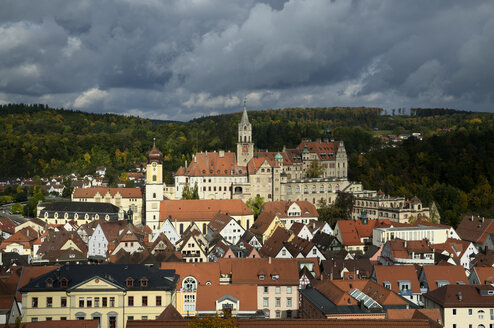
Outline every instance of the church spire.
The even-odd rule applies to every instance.
[[[244,97],[244,99],[243,103],[244,103],[242,116],[240,124],[243,125],[248,125],[249,123],[248,116],[246,108],[246,97]]]

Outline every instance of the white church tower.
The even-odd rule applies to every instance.
[[[254,145],[252,141],[252,127],[249,121],[246,108],[245,99],[244,100],[244,106],[241,120],[238,126],[237,156],[237,166],[247,166],[247,163],[253,158],[254,152]]]
[[[156,147],[154,139],[153,144],[153,148],[146,154],[148,161],[146,168],[145,206],[146,207],[145,220],[145,224],[151,228],[154,233],[158,231],[160,227],[160,203],[164,200],[163,186],[163,175],[162,154]]]

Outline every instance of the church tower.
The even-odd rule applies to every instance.
[[[146,210],[145,217],[145,224],[149,226],[155,234],[160,228],[160,203],[164,200],[163,186],[163,175],[162,154],[156,147],[154,138],[153,143],[153,147],[146,155],[148,160],[146,168],[145,206]]]
[[[254,145],[252,141],[252,127],[249,121],[246,108],[245,99],[244,100],[244,106],[241,120],[238,126],[237,156],[237,166],[246,166],[249,161],[253,158],[254,154]]]

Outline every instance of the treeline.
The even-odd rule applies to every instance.
[[[491,121],[484,123],[471,123],[469,127],[460,129],[456,131],[434,136],[422,142],[413,138],[405,141],[400,147],[377,150],[366,154],[352,157],[349,166],[351,170],[351,178],[362,181],[366,188],[381,190],[386,194],[397,195],[404,195],[410,198],[416,195],[428,206],[434,201],[438,206],[443,222],[456,226],[464,213],[474,213],[487,216],[493,216],[494,194],[492,187],[494,183],[494,126]]]

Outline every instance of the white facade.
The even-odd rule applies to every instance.
[[[378,228],[373,229],[373,236],[372,241],[374,245],[379,247],[389,241],[397,238],[408,241],[415,240],[421,240],[426,239],[434,244],[444,243],[449,238],[449,228],[432,226],[412,226],[410,227],[400,227]]]
[[[93,258],[101,258],[105,259],[107,257],[108,245],[108,241],[102,229],[100,224],[98,224],[93,233],[89,238],[88,245],[88,251],[87,256]]]
[[[224,239],[224,240],[233,245],[235,245],[239,242],[245,231],[242,227],[236,220],[232,218],[219,233]]]
[[[151,241],[154,242],[159,235],[161,233],[166,234],[165,235],[171,243],[175,246],[178,241],[180,240],[180,236],[175,229],[172,223],[171,223],[169,219],[166,219],[161,225],[160,229],[154,234],[153,233],[153,237]]]
[[[155,161],[151,163],[148,163],[146,171],[146,185],[145,189],[146,209],[146,224],[152,229],[153,233],[157,232],[161,226],[159,225],[160,219],[160,202],[163,201],[163,195],[162,164]]]

